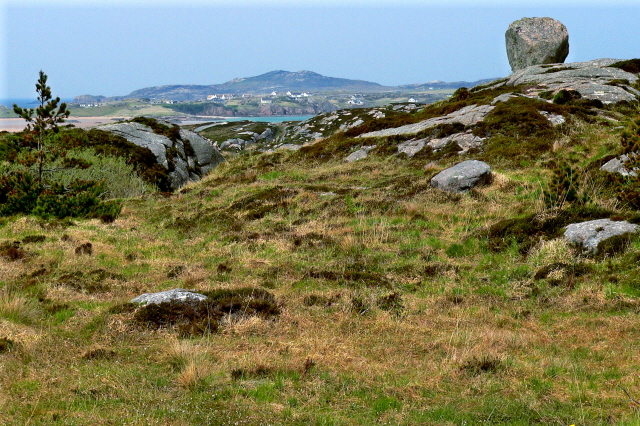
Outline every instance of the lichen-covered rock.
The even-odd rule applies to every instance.
[[[492,178],[490,166],[482,161],[474,160],[467,160],[439,173],[431,179],[431,185],[436,188],[451,192],[465,192],[479,185],[490,183]]]
[[[155,293],[146,293],[136,297],[130,301],[130,303],[139,304],[145,306],[151,304],[159,304],[165,302],[176,302],[188,304],[207,300],[207,296],[198,293],[183,289],[178,288]]]
[[[640,226],[623,221],[612,221],[609,219],[599,219],[585,222],[568,225],[565,230],[564,238],[569,242],[582,247],[584,251],[592,254],[596,253],[600,244],[607,239],[624,234],[638,232]]]
[[[128,141],[138,146],[149,149],[154,155],[158,164],[168,170],[170,190],[177,190],[188,182],[198,180],[219,164],[225,161],[224,158],[211,142],[195,133],[182,129],[174,130],[179,127],[167,122],[163,122],[150,119],[144,119],[148,122],[173,131],[171,138],[164,134],[157,134],[149,125],[138,122],[122,122],[98,126],[97,128],[124,137]]]
[[[559,21],[547,17],[543,18],[523,18],[510,24],[505,34],[508,59],[512,70],[516,71],[534,65],[557,63],[563,63],[569,52],[569,36],[566,27]]]

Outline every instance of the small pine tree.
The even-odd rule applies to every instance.
[[[26,170],[14,171],[0,177],[0,215],[31,214],[45,218],[86,217],[97,217],[106,222],[113,222],[121,210],[121,204],[113,201],[104,202],[101,198],[105,192],[103,181],[85,181],[75,180],[66,187],[49,178],[55,171],[73,168],[87,168],[90,164],[81,159],[67,158],[67,149],[54,135],[60,131],[58,125],[64,122],[69,115],[66,103],[60,103],[60,97],[53,99],[46,74],[41,70],[36,88],[40,105],[35,109],[24,109],[14,104],[14,112],[27,121],[27,125],[21,137],[21,148],[15,158],[15,162],[24,166]],[[62,168],[55,169],[52,164],[62,157]]]
[[[58,124],[63,123],[70,113],[65,102],[60,104],[60,97],[52,98],[51,89],[47,84],[47,76],[41,69],[36,87],[37,97],[40,104],[36,109],[24,109],[15,104],[13,106],[14,112],[27,121],[25,132],[24,145],[28,148],[18,162],[28,167],[36,164],[36,176],[38,184],[43,185],[43,174],[48,171],[45,167],[59,157],[64,156],[64,152],[57,146],[49,143],[50,136],[59,131]]]

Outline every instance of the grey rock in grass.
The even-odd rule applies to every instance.
[[[630,233],[636,233],[640,228],[640,226],[623,221],[612,221],[609,219],[599,219],[568,225],[565,229],[564,238],[571,243],[582,247],[584,251],[594,254],[597,250],[600,243],[612,237]]]
[[[492,178],[490,166],[482,161],[474,160],[469,160],[458,164],[439,173],[431,179],[431,185],[436,188],[451,192],[465,192],[479,185],[490,183]]]
[[[417,140],[413,139],[399,144],[397,147],[398,151],[398,154],[403,153],[407,155],[407,157],[412,158],[416,154],[422,150],[426,145],[426,139],[421,139]]]
[[[442,149],[452,142],[456,143],[460,149],[460,153],[465,153],[472,149],[481,148],[485,139],[474,135],[471,133],[457,133],[446,137],[437,139],[433,139],[426,144],[435,151],[438,151]]]
[[[365,146],[346,157],[344,161],[348,162],[352,162],[367,158],[368,154],[368,152],[372,150],[376,146]]]
[[[621,156],[610,160],[602,166],[601,166],[600,170],[605,171],[612,173],[618,173],[625,177],[629,176],[634,177],[638,176],[636,170],[630,170],[626,168],[625,164],[629,161],[629,157],[626,155],[621,155]]]
[[[516,71],[534,65],[557,63],[563,63],[569,52],[569,36],[566,27],[560,22],[551,18],[545,17],[543,18],[523,18],[510,24],[505,34],[507,54],[512,70]]]
[[[200,302],[208,299],[207,296],[198,293],[183,289],[178,288],[155,293],[146,293],[136,297],[129,302],[145,306],[149,304],[159,304],[165,302],[177,302],[187,304]]]
[[[122,122],[98,126],[97,129],[115,134],[140,147],[149,149],[155,157],[158,164],[168,170],[170,190],[176,190],[183,186],[190,181],[200,179],[216,166],[225,161],[224,158],[211,142],[195,133],[182,129],[178,131],[179,137],[174,141],[163,135],[156,134],[151,127],[141,123],[133,122]],[[161,124],[171,127],[176,127],[170,122],[157,121]]]

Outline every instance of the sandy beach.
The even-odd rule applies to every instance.
[[[99,124],[104,124],[124,119],[122,118],[98,117],[69,117],[64,124],[72,124],[77,127],[82,128],[95,126]],[[26,121],[20,118],[0,118],[0,131],[17,132],[23,130],[26,125]]]

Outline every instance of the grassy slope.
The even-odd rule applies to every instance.
[[[508,159],[494,160],[494,183],[465,195],[451,195],[429,188],[429,178],[442,168],[468,157],[446,157],[436,164],[381,155],[350,164],[305,158],[301,152],[239,156],[173,197],[130,200],[114,225],[82,220],[69,227],[28,218],[6,219],[0,228],[1,241],[29,241],[28,236],[45,235],[44,242],[23,242],[24,259],[0,261],[0,335],[16,343],[0,356],[0,423],[41,425],[124,424],[149,425],[252,424],[349,425],[374,424],[638,424],[637,404],[631,399],[640,396],[637,359],[640,342],[638,286],[640,239],[633,239],[627,251],[602,261],[582,257],[559,239],[538,240],[525,255],[515,243],[493,252],[485,229],[500,220],[535,213],[544,214],[540,190],[549,181],[548,157],[555,155],[588,161],[616,149],[621,129],[577,121],[559,131],[551,153],[515,166]],[[264,287],[275,294],[283,310],[276,321],[251,317],[230,319],[217,334],[180,339],[174,330],[150,330],[135,324],[131,313],[113,308],[141,293],[178,287],[202,290],[247,286]],[[544,267],[560,262],[589,273],[579,274],[557,269],[541,278]],[[616,209],[615,202],[589,186],[601,205]],[[75,247],[91,241],[93,255],[75,255]]]

